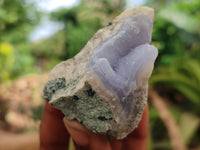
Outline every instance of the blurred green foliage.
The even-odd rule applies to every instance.
[[[45,57],[49,59],[53,56],[53,60],[56,57],[62,60],[65,60],[72,57],[80,51],[84,47],[87,42],[94,34],[98,29],[108,24],[111,19],[118,14],[123,10],[125,5],[125,1],[123,0],[112,1],[106,0],[99,0],[95,1],[91,0],[82,0],[79,5],[68,9],[64,8],[57,11],[51,13],[51,20],[60,22],[64,24],[64,30],[60,31],[51,37],[37,42],[32,45],[33,54],[40,57],[45,58]]]
[[[63,31],[66,38],[65,39],[65,44],[66,50],[65,54],[61,56],[61,59],[71,58],[72,57],[82,49],[86,43],[98,29],[102,27],[100,21],[98,17],[89,18],[83,19],[77,16],[82,12],[79,12],[79,10],[79,9],[80,6],[73,9],[62,9],[56,12],[53,12],[52,15],[52,19],[56,21],[59,21],[65,24],[65,27]]]
[[[11,70],[15,60],[14,54],[13,50],[14,52],[13,46],[8,43],[7,43],[3,42],[5,43],[0,43],[0,62],[1,60],[0,67],[1,72],[0,76],[0,80],[3,79],[8,79],[9,77],[9,73]]]
[[[37,12],[34,4],[32,3],[28,3],[24,0],[1,0],[0,3],[0,41],[5,41],[14,43],[18,43],[23,41],[27,41],[27,37],[28,35],[32,30],[34,25],[35,25],[38,23],[40,15],[39,12]]]
[[[198,131],[200,131],[200,110],[199,112],[200,104],[200,65],[200,17],[199,9],[200,7],[200,0],[195,0],[189,1],[183,0],[167,1],[163,0],[159,1],[150,0],[146,4],[155,8],[156,13],[153,33],[152,36],[152,43],[158,47],[159,51],[159,56],[156,61],[155,68],[149,83],[150,83],[151,87],[155,89],[163,96],[170,100],[170,110],[172,115],[178,122],[183,140],[187,146],[194,147],[199,146],[200,137],[199,136]],[[170,149],[170,144],[167,132],[162,129],[163,125],[156,110],[152,108],[150,112],[151,132],[153,140],[153,147],[156,149]],[[192,120],[189,118],[196,118]],[[160,132],[157,130],[163,130]],[[186,113],[190,115],[185,115]]]
[[[1,0],[0,3],[0,73],[1,71],[0,78],[0,82],[2,82],[8,79],[17,77],[18,76],[31,71],[33,67],[34,61],[35,58],[32,57],[31,52],[29,47],[30,45],[27,38],[29,34],[33,29],[33,28],[38,22],[40,17],[40,13],[36,10],[35,5],[32,3],[28,3],[27,4],[25,0]]]

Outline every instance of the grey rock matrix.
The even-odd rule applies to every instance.
[[[111,25],[99,30],[79,53],[73,58],[56,65],[49,75],[49,80],[45,85],[42,91],[42,97],[45,99],[54,107],[61,110],[65,114],[68,119],[76,119],[86,127],[94,132],[110,134],[118,139],[121,139],[125,137],[137,127],[142,115],[147,99],[148,80],[152,72],[155,60],[158,54],[157,50],[154,46],[150,45],[154,17],[154,13],[153,9],[146,7],[138,7],[125,11],[113,20]]]

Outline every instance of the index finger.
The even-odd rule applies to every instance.
[[[122,140],[117,140],[113,138],[112,141],[112,149],[115,150],[147,150],[147,142],[149,126],[148,111],[148,105],[147,103],[143,113],[141,120],[137,128],[124,139]]]

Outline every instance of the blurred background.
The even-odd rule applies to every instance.
[[[200,150],[200,0],[104,0],[19,0],[0,0],[0,150],[39,150],[39,125],[42,117],[44,106],[44,101],[40,97],[40,92],[43,85],[47,80],[49,71],[58,63],[72,57],[80,51],[97,30],[109,24],[115,16],[119,15],[123,10],[141,5],[149,6],[155,8],[155,19],[152,40],[152,44],[156,46],[159,50],[159,55],[156,61],[154,70],[149,82],[149,108],[150,128],[148,140],[148,150]],[[70,147],[74,147],[71,142]]]

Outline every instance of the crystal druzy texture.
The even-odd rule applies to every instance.
[[[147,99],[148,80],[152,72],[155,60],[158,54],[157,50],[154,46],[150,45],[154,17],[154,13],[153,9],[146,7],[138,7],[128,10],[127,10],[113,20],[111,25],[99,30],[79,53],[72,59],[60,63],[52,70],[49,76],[49,80],[45,85],[42,91],[42,95],[52,106],[61,110],[66,115],[68,119],[77,119],[82,124],[94,132],[110,134],[118,139],[121,139],[125,137],[137,127],[142,115]]]

